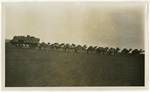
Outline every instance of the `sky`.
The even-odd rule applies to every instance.
[[[144,22],[145,14],[145,4],[141,3],[124,3],[126,2],[118,3],[113,3],[91,2],[34,2],[30,3],[20,2],[15,2],[13,3],[3,3],[2,5],[3,19],[3,24],[5,31],[5,35],[6,39],[12,39],[14,35],[15,36],[24,35],[29,35],[34,36],[40,38],[41,41],[53,43],[55,42],[62,43],[72,43],[79,44],[83,45],[84,44],[96,46],[103,46],[125,48],[133,48],[144,49],[144,34],[145,20]]]

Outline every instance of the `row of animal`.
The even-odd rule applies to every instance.
[[[131,49],[123,48],[125,49],[115,48],[104,47],[92,46],[83,45],[70,44],[60,43],[62,44],[56,43],[51,44],[49,43],[45,43],[43,42],[36,45],[34,44],[24,44],[20,43],[22,44],[17,43],[13,44],[17,47],[24,48],[36,48],[42,50],[55,50],[68,52],[81,53],[85,53],[89,54],[92,53],[96,53],[104,55],[139,55],[144,54],[144,50],[140,49]]]
[[[131,49],[123,48],[125,49],[115,48],[103,47],[93,46],[81,45],[71,44],[59,43],[61,44],[57,43],[44,43],[46,42],[39,43],[40,39],[29,35],[25,36],[14,36],[14,38],[9,42],[12,44],[16,47],[23,48],[33,48],[44,49],[48,50],[51,49],[56,50],[69,52],[82,53],[82,52],[90,54],[88,53],[96,53],[106,55],[137,55],[144,54],[144,50],[140,49]]]
[[[74,52],[78,53],[80,52],[93,53],[97,53],[105,55],[107,54],[108,55],[128,55],[132,54],[133,55],[137,55],[144,54],[144,50],[140,49],[129,49],[125,48],[121,50],[120,48],[114,48],[110,47],[112,48],[106,47],[90,46],[85,45],[81,46],[83,45],[70,44],[60,43],[62,44],[56,43],[52,43],[54,44],[47,43],[47,44],[43,42],[39,45],[40,50],[41,49],[52,49],[50,48],[58,50],[63,50],[69,52]]]

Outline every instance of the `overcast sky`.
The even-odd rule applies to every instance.
[[[61,2],[52,2],[50,3],[4,3],[2,8],[4,21],[3,20],[4,27],[5,25],[6,37],[7,39],[11,39],[13,36],[18,35],[31,35],[40,38],[42,42],[43,41],[53,43],[53,42],[66,43],[84,44],[91,45],[104,46],[125,48],[144,48],[144,11],[145,7],[144,4],[140,3],[100,3],[96,2],[91,3],[79,2],[67,2],[69,3]]]

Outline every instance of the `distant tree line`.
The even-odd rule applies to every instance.
[[[26,35],[28,36],[14,36],[12,40],[10,40],[10,43],[14,46],[18,48],[36,48],[42,50],[42,49],[49,50],[51,49],[56,50],[68,52],[75,53],[85,53],[90,54],[92,53],[104,55],[140,55],[144,54],[144,50],[140,49],[129,49],[125,48],[121,50],[120,48],[107,47],[91,46],[84,45],[80,45],[65,43],[44,43],[46,42],[39,43],[40,39],[32,36]]]
[[[40,39],[38,38],[32,37],[34,36],[27,35],[26,37],[24,36],[14,36],[12,40],[10,42],[17,47],[28,48],[33,48],[38,47]]]

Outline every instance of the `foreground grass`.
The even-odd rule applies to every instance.
[[[144,84],[144,56],[107,56],[94,54],[78,53],[80,54],[74,53],[68,53],[61,51],[50,50],[48,51],[44,50],[32,49],[17,49],[6,48],[6,78],[5,83],[6,81],[6,86],[143,86]]]

